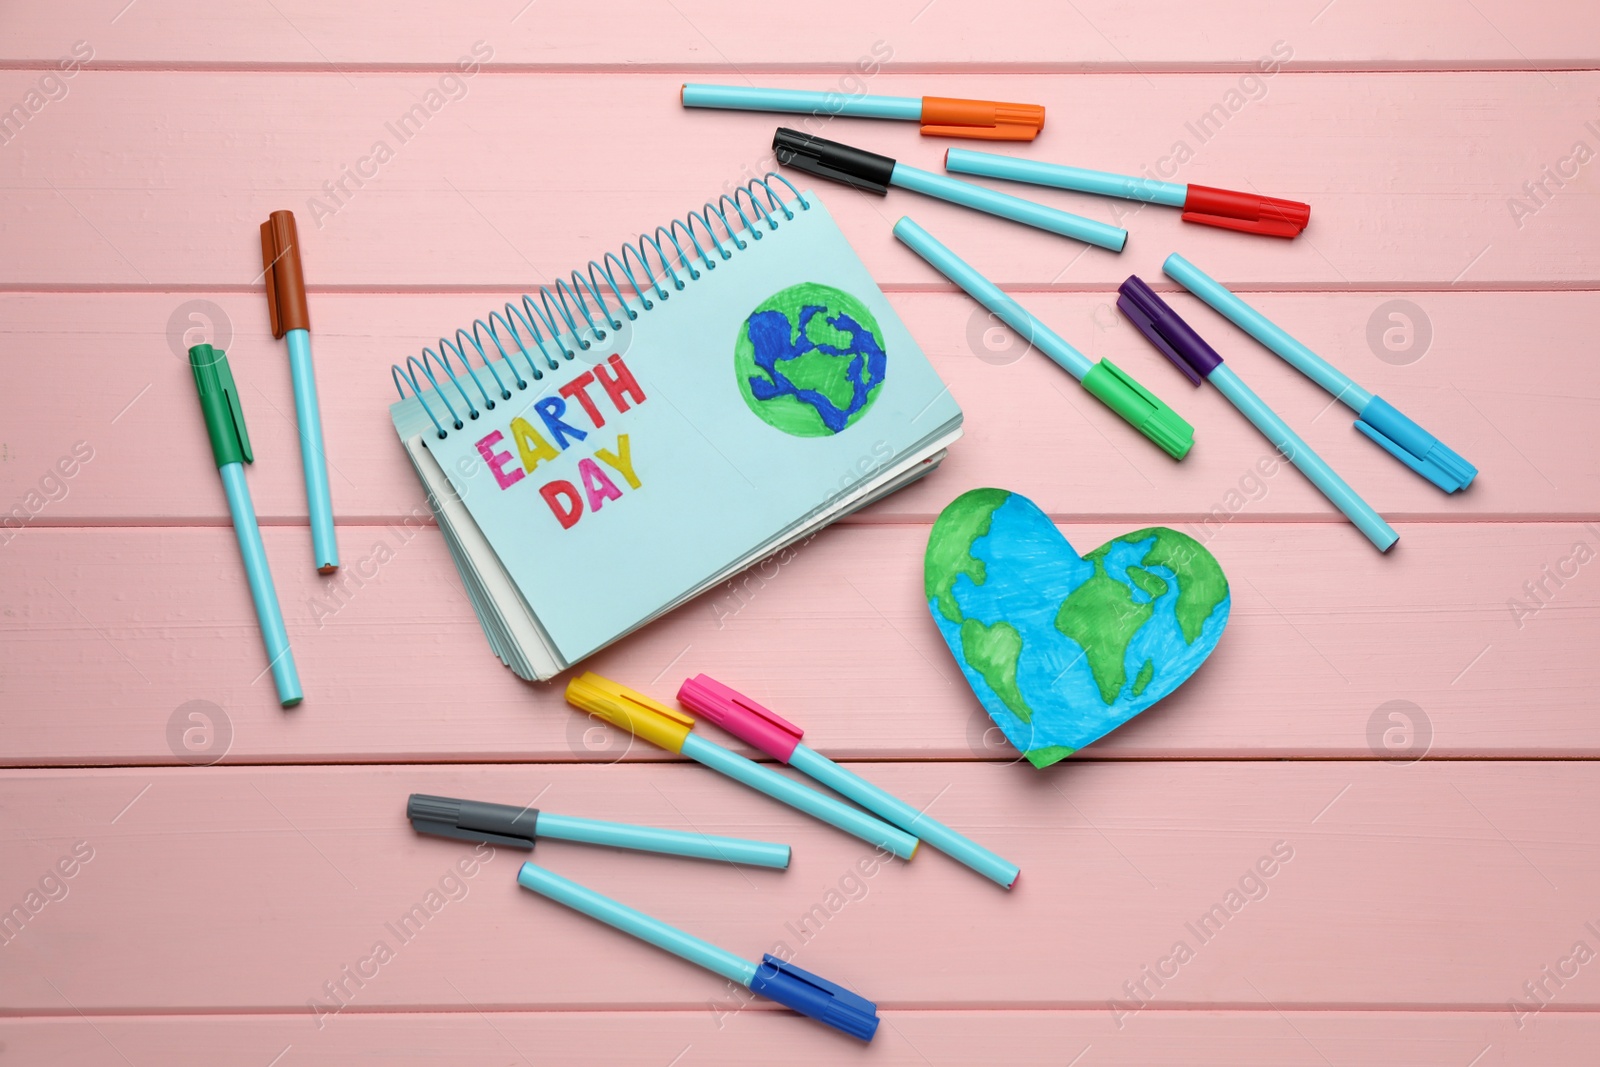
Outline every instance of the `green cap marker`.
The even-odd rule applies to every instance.
[[[219,468],[228,463],[253,462],[253,457],[236,386],[224,351],[209,344],[199,344],[189,348],[189,358],[216,464]]]
[[[242,466],[253,458],[236,386],[224,352],[206,343],[189,348],[190,362],[213,454],[225,490],[231,516],[280,703],[284,708],[297,706],[304,697]]]
[[[1193,446],[1193,427],[1157,397],[1108,359],[1103,358],[1080,379],[1086,389],[1175,459],[1182,459]]]
[[[1181,459],[1192,449],[1194,428],[1142,385],[1105,358],[1096,364],[908,217],[900,219],[893,229],[894,235],[1077,380],[1083,387],[1175,459]]]

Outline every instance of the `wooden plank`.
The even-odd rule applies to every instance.
[[[1509,1004],[1548,967],[1569,972],[1564,986],[1548,985],[1561,1010],[1596,1010],[1600,995],[1570,958],[1578,941],[1593,947],[1600,876],[1600,826],[1583,815],[1600,802],[1600,767],[1591,762],[1423,762],[1403,769],[1372,762],[1256,762],[1080,764],[1054,774],[982,764],[898,763],[864,767],[876,781],[1011,857],[1025,872],[1009,894],[936,854],[873,867],[871,848],[697,767],[675,765],[65,770],[0,774],[6,830],[0,901],[16,904],[77,847],[76,873],[10,937],[0,1003],[25,1014],[279,1011],[297,1014],[309,1040],[318,1014],[332,1028],[345,1001],[361,1010],[700,1010],[733,1002],[722,980],[519,888],[513,877],[525,854],[501,848],[460,869],[470,846],[414,834],[402,816],[409,791],[539,804],[554,811],[792,843],[796,854],[788,872],[744,870],[560,844],[540,845],[539,862],[746,956],[785,947],[800,965],[860,991],[889,1009],[1017,1008],[1122,1011],[1125,1029],[1145,1023],[1129,989],[1139,980],[1163,1009],[1468,1009],[1510,1018]],[[1166,971],[1158,988],[1142,968]],[[416,902],[424,914],[398,926]]]
[[[211,701],[231,724],[231,742],[195,754],[230,761],[601,760],[662,758],[644,744],[633,748],[564,705],[564,682],[522,684],[491,655],[437,532],[344,527],[348,565],[342,587],[312,574],[305,531],[272,527],[265,538],[308,699],[288,714],[277,707],[229,529],[27,530],[0,551],[0,686],[5,760],[12,764],[171,763],[181,757],[168,731],[189,701]],[[1600,587],[1595,578],[1596,528],[1561,524],[1406,525],[1394,555],[1379,556],[1347,526],[1243,524],[1226,528],[1209,542],[1233,581],[1230,629],[1210,662],[1173,697],[1095,746],[1091,755],[1139,758],[1342,756],[1594,755],[1595,636],[1600,629]],[[946,651],[922,600],[921,567],[925,526],[853,526],[826,531],[792,558],[697,600],[583,665],[668,700],[684,677],[703,671],[745,690],[804,726],[817,749],[844,758],[1010,759]],[[1128,527],[1072,525],[1063,530],[1084,552]],[[1543,582],[1542,608],[1524,585]]]
[[[1346,0],[1335,7],[1250,0],[1215,7],[1196,25],[1191,6],[1164,0],[1132,8],[1105,0],[1060,5],[1030,0],[1004,0],[975,11],[971,5],[900,0],[864,8],[829,0],[809,6],[806,18],[763,19],[731,0],[687,0],[669,5],[642,5],[615,19],[582,7],[528,8],[479,0],[451,5],[447,23],[433,9],[400,10],[368,2],[330,8],[302,0],[220,9],[191,0],[141,0],[136,11],[117,12],[117,5],[75,0],[42,11],[23,7],[0,18],[2,54],[9,62],[53,62],[78,38],[92,41],[97,63],[183,67],[237,65],[309,69],[443,65],[480,38],[493,47],[495,63],[540,69],[684,68],[735,81],[738,73],[769,69],[851,71],[859,58],[887,58],[894,67],[941,71],[975,66],[1042,71],[1248,69],[1280,39],[1293,52],[1293,65],[1302,69],[1540,67],[1592,65],[1600,54],[1600,22],[1590,8],[1563,10],[1559,18],[1532,18],[1511,0],[1478,0],[1469,7],[1441,0],[1395,8],[1373,0]]]
[[[21,1062],[68,1062],[85,1067],[125,1067],[125,1062],[157,1062],[175,1067],[258,1067],[283,1053],[283,1062],[323,1067],[369,1062],[398,1067],[451,1063],[518,1064],[574,1062],[611,1065],[672,1062],[737,1067],[751,1063],[812,1063],[865,1054],[832,1032],[777,1011],[749,1009],[718,1028],[706,1012],[475,1012],[463,1009],[437,1013],[345,1013],[315,1032],[300,1015],[140,1016],[59,1017],[0,1020],[8,1051]],[[1479,1056],[1476,1067],[1536,1062],[1547,1067],[1587,1067],[1600,1024],[1595,1014],[1548,1011],[1519,1030],[1510,1012],[1159,1011],[1152,1008],[1119,1032],[1104,1011],[887,1011],[870,1050],[874,1064],[916,1066],[985,1062],[1003,1048],[1006,1063],[1058,1067],[1079,1054],[1080,1064],[1175,1067],[1313,1067],[1333,1063],[1402,1063],[1416,1067],[1461,1067]]]
[[[1600,293],[1407,293],[1253,294],[1253,302],[1367,387],[1387,397],[1480,467],[1480,479],[1464,494],[1442,494],[1354,431],[1350,412],[1195,299],[1175,293],[1172,303],[1212,339],[1231,365],[1391,521],[1597,517],[1600,478],[1587,431],[1600,417],[1600,365],[1586,358],[1564,361],[1558,379],[1520,373],[1507,353],[1571,351],[1600,314]],[[34,357],[12,362],[13,386],[0,391],[0,510],[32,525],[225,523],[228,517],[199,418],[183,345],[207,338],[229,347],[258,461],[249,473],[256,507],[267,524],[302,524],[306,515],[298,436],[283,345],[269,337],[263,297],[255,293],[15,294],[0,296],[0,322]],[[931,521],[959,491],[984,484],[1015,488],[1061,519],[1191,522],[1344,521],[1215,390],[1193,391],[1116,311],[1111,293],[1027,294],[1028,305],[1093,358],[1109,357],[1158,393],[1196,426],[1196,447],[1181,464],[1172,461],[962,294],[893,293],[892,301],[966,412],[966,432],[939,473],[860,516],[863,521]],[[427,296],[325,294],[313,298],[319,380],[336,514],[344,521],[392,523],[425,511],[421,489],[389,425],[390,367],[455,327],[486,315],[501,293]],[[1382,330],[1411,321],[1413,351],[1395,354],[1383,347]],[[69,480],[50,477],[63,458],[75,472]],[[162,441],[161,462],[151,462],[151,441]],[[1409,320],[1388,320],[1397,300]],[[72,452],[79,445],[93,459],[76,464]]]
[[[677,102],[678,77],[490,74],[441,84],[442,74],[142,73],[85,70],[73,78],[71,94],[35,113],[0,155],[0,225],[27,254],[0,263],[0,286],[36,288],[123,286],[252,286],[260,274],[256,226],[272,208],[299,211],[314,284],[347,287],[496,287],[542,283],[618,247],[639,228],[661,224],[769,167],[773,115],[685,110]],[[1030,197],[1110,222],[1120,217],[1135,233],[1121,256],[898,190],[885,200],[834,187],[823,195],[877,278],[887,284],[935,284],[936,275],[890,236],[891,223],[907,212],[1002,283],[1107,288],[1133,272],[1153,276],[1175,248],[1229,284],[1285,288],[1590,287],[1600,275],[1600,259],[1587,235],[1600,213],[1600,185],[1583,181],[1576,141],[1595,151],[1600,71],[1529,73],[1278,75],[1242,93],[1239,74],[1109,75],[1091,81],[981,74],[947,79],[950,94],[996,99],[1035,98],[1052,109],[1050,129],[1023,154],[1099,168],[1264,192],[1312,204],[1313,225],[1295,242],[1264,241],[1180,222],[1176,211],[1151,208],[1125,216],[1126,202],[1040,189]],[[894,124],[838,119],[827,134],[936,170],[948,144]],[[24,99],[38,74],[0,71],[0,100]],[[923,91],[926,77],[881,75],[872,88],[891,95]],[[584,151],[605,130],[617,158]],[[835,79],[812,74],[791,81],[827,89]],[[1542,175],[1545,165],[1569,172],[1558,188]],[[1116,107],[1083,106],[1089,94]]]

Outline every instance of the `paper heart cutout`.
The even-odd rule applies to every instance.
[[[1047,767],[1109,732],[1172,692],[1199,667],[1216,646],[1229,616],[1230,594],[1222,567],[1202,545],[1178,531],[1156,526],[1122,535],[1081,557],[1031,499],[1005,490],[986,488],[965,492],[943,510],[931,530],[925,557],[925,589],[931,614],[976,695],[1012,744],[1036,767]]]

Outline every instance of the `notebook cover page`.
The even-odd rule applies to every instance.
[[[746,247],[724,262],[707,243],[714,270],[697,261],[697,281],[677,268],[685,287],[661,299],[650,289],[651,309],[630,302],[638,317],[600,341],[582,329],[591,347],[566,361],[554,372],[534,353],[544,378],[534,382],[518,356],[527,389],[519,391],[502,363],[494,364],[513,395],[488,411],[470,378],[460,378],[481,414],[441,441],[409,399],[391,409],[403,437],[428,425],[422,436],[565,659],[573,663],[781,531],[814,513],[959,416],[959,408],[814,193],[806,192],[809,211],[790,201],[794,216],[756,240],[741,232]],[[466,403],[447,381],[448,395],[463,417]],[[477,375],[494,397],[494,379],[480,367]],[[446,416],[435,394],[427,396],[442,421]]]

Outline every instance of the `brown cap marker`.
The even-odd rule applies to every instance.
[[[295,220],[292,211],[280,210],[271,213],[268,221],[261,224],[262,257],[272,331],[275,338],[282,338],[288,330],[310,328]]]
[[[337,538],[327,477],[320,412],[310,350],[309,320],[296,225],[292,211],[274,211],[260,227],[263,263],[270,322],[274,338],[287,338],[307,493],[308,509],[315,560],[319,573],[332,574],[339,566]]]

